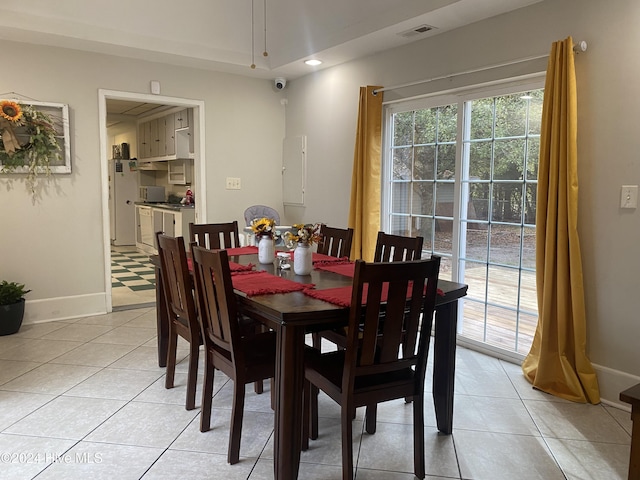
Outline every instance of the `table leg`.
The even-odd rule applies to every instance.
[[[304,374],[304,328],[290,325],[281,325],[278,330],[278,339],[276,363],[276,399],[274,441],[274,472],[276,480],[297,480],[300,458],[303,408],[302,397]]]
[[[433,396],[438,430],[446,434],[452,434],[455,367],[458,301],[436,306],[435,321],[433,391]]]
[[[156,297],[157,340],[158,348],[158,363],[159,367],[166,367],[168,344],[168,335],[169,325],[168,316],[166,308],[166,301],[161,274],[160,267],[156,266],[155,271]]]
[[[637,403],[632,405],[632,412],[631,416],[632,420],[632,432],[631,447],[629,468],[628,477],[629,480],[640,480],[640,404]]]

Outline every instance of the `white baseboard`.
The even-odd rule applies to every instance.
[[[640,382],[640,377],[606,367],[596,364],[592,364],[595,370],[597,375],[601,399],[603,403],[627,410],[629,410],[630,406],[619,400],[619,393]]]
[[[72,319],[87,316],[103,314],[107,313],[105,293],[92,294],[44,299],[40,300],[26,301],[25,308],[25,315],[23,324],[32,324],[58,320]]]

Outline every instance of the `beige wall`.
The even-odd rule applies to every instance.
[[[205,182],[208,193],[206,209],[209,221],[242,220],[245,207],[257,203],[271,204],[282,211],[281,188],[281,145],[284,134],[284,118],[280,97],[270,81],[190,69],[69,50],[3,42],[0,58],[4,74],[0,76],[0,92],[15,92],[27,98],[68,104],[70,109],[72,168],[71,175],[57,175],[42,193],[41,198],[33,204],[21,178],[14,175],[0,177],[0,278],[24,283],[33,290],[27,297],[26,322],[72,317],[106,311],[106,298],[101,165],[98,108],[98,89],[149,94],[150,80],[160,80],[163,96],[187,98],[204,102],[207,176]],[[226,176],[242,178],[242,191],[228,191],[223,188]]]
[[[310,181],[307,191],[308,207],[287,212],[292,216],[342,225],[346,224],[359,85],[396,85],[548,53],[551,43],[571,35],[575,41],[588,41],[588,51],[576,57],[579,119],[579,168],[580,190],[579,233],[581,238],[589,335],[588,348],[592,360],[596,365],[604,399],[616,401],[619,391],[640,380],[640,318],[640,297],[636,275],[640,270],[640,256],[636,249],[640,239],[640,210],[619,210],[620,186],[640,184],[640,136],[637,118],[638,106],[637,84],[640,77],[640,3],[635,0],[549,0],[535,5],[401,48],[376,55],[293,81],[288,87],[287,135],[307,134]],[[385,93],[385,100],[446,89],[545,70],[546,59],[503,69],[427,84],[420,87]]]

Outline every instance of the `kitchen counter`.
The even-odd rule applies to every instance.
[[[155,208],[176,211],[191,210],[195,209],[195,205],[184,205],[177,203],[178,204],[172,203],[159,203],[139,202],[135,202],[135,205],[143,206],[147,206]]]

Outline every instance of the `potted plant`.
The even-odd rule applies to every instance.
[[[24,295],[31,291],[25,289],[25,285],[14,282],[10,282],[3,280],[0,284],[0,336],[7,335],[15,333],[19,330],[23,320],[24,314],[25,302]]]

